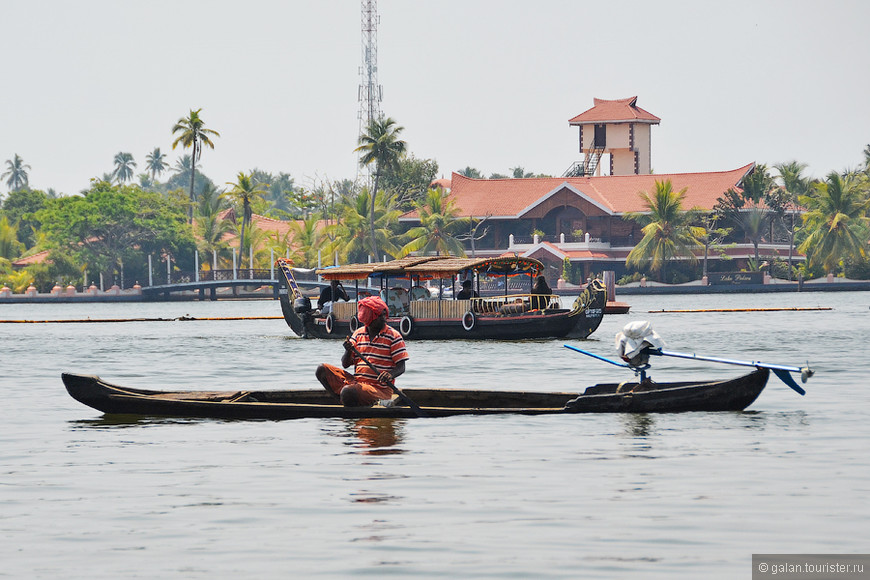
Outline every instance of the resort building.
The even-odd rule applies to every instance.
[[[480,256],[511,254],[536,258],[548,264],[553,273],[560,272],[565,258],[582,269],[584,278],[609,269],[623,275],[627,255],[643,236],[639,223],[625,218],[628,213],[646,211],[640,192],[654,194],[656,183],[670,180],[674,191],[686,190],[683,209],[712,210],[724,193],[730,189],[740,191],[742,180],[755,169],[754,163],[724,171],[699,173],[651,174],[651,128],[661,120],[637,106],[637,97],[612,101],[596,99],[592,108],[569,120],[569,125],[579,127],[580,158],[560,177],[508,179],[473,179],[454,172],[450,180],[440,179],[434,184],[449,190],[461,217],[472,217],[486,222],[478,230],[487,229],[487,235],[475,243],[475,253]],[[718,262],[724,256],[734,260],[727,269],[745,267],[748,259],[754,256],[755,248],[747,239],[711,252],[710,259]],[[768,242],[759,244],[760,255],[788,257],[789,244]],[[412,226],[419,218],[414,211],[400,217],[400,221]],[[609,168],[609,174],[602,175],[602,162]],[[703,257],[703,248],[697,255]]]

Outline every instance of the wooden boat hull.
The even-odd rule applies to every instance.
[[[492,391],[437,389],[403,389],[431,418],[464,415],[618,413],[647,413],[701,411],[741,411],[754,402],[767,384],[769,369],[758,369],[744,376],[722,381],[653,384],[631,390],[637,384],[601,384],[590,387],[582,394],[563,392],[540,393],[521,391]],[[162,391],[138,389],[114,385],[92,375],[63,373],[62,379],[69,394],[77,401],[107,414],[212,418],[276,420],[303,418],[413,418],[417,415],[412,408],[400,406],[344,407],[323,389],[283,391]]]

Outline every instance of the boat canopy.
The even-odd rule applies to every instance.
[[[447,278],[462,272],[473,271],[480,274],[499,275],[537,275],[544,271],[544,264],[532,258],[514,257],[479,258],[461,258],[450,256],[410,256],[388,262],[377,262],[365,264],[354,264],[318,269],[316,273],[326,280],[358,280],[368,278],[411,278],[428,279]]]

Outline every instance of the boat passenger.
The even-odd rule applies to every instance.
[[[321,314],[326,315],[332,311],[332,303],[340,299],[347,301],[349,301],[349,296],[340,282],[340,281],[332,280],[329,287],[324,287],[322,290],[318,300],[318,308],[321,312]]]
[[[532,295],[540,295],[531,297],[531,310],[543,310],[547,308],[550,298],[553,292],[547,283],[545,276],[542,274],[537,276],[536,280],[531,291]]]
[[[472,289],[472,280],[467,279],[462,282],[462,290],[456,294],[455,299],[458,300],[466,300],[479,297],[478,293]]]
[[[358,319],[362,325],[344,344],[345,350],[341,360],[342,368],[324,363],[319,365],[315,374],[317,378],[327,391],[333,394],[346,406],[369,406],[380,400],[392,398],[392,391],[388,384],[405,372],[405,364],[409,357],[404,340],[399,332],[385,323],[390,310],[380,297],[372,296],[358,302]],[[351,344],[376,368],[373,369],[354,353]],[[355,364],[354,375],[343,369]]]

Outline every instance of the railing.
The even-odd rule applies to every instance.
[[[560,308],[560,300],[558,295],[530,294],[513,294],[505,296],[498,296],[472,299],[472,310],[477,313],[484,314],[510,314],[534,310],[541,310],[553,308]]]
[[[561,308],[560,296],[556,295],[549,295],[524,293],[464,300],[438,299],[412,301],[403,308],[390,307],[390,317],[398,317],[408,314],[413,318],[438,319],[460,319],[466,312],[471,311],[478,314],[515,314],[529,311]],[[339,301],[332,304],[332,313],[340,320],[347,320],[357,314],[357,301]]]
[[[199,277],[200,281],[217,281],[240,280],[248,279],[267,280],[272,279],[273,273],[271,269],[258,268],[248,269],[225,269],[201,271]]]
[[[585,242],[585,235],[576,236],[572,234],[564,234],[564,241],[562,238],[562,234],[558,235],[549,235],[537,236],[537,243],[535,240],[535,236],[520,236],[514,235],[513,242],[516,245],[530,245],[543,242],[548,242],[556,244],[565,243],[580,243]],[[590,241],[595,241],[599,242],[602,240],[595,238],[590,238]]]

